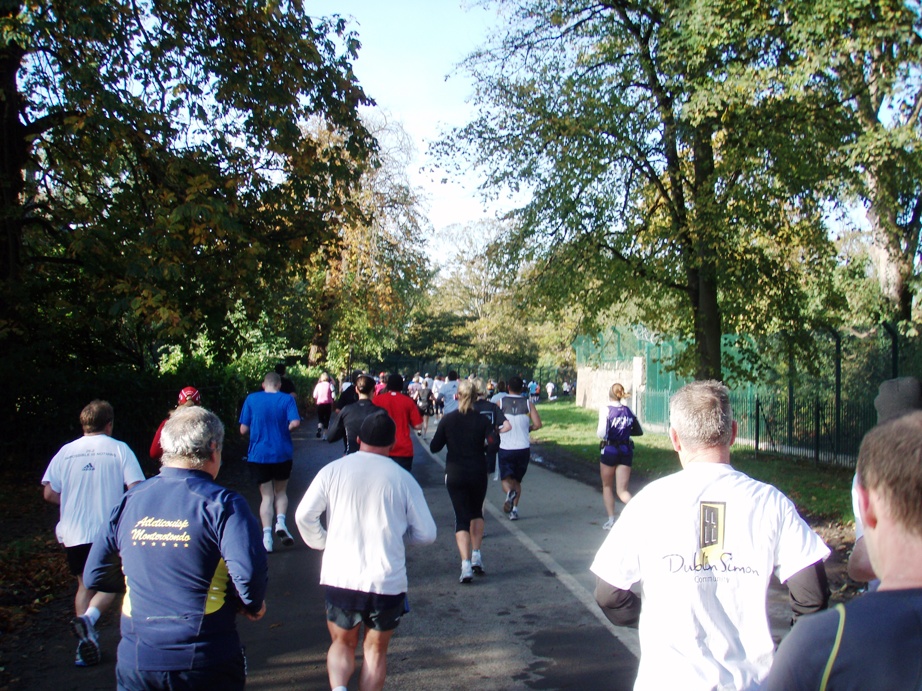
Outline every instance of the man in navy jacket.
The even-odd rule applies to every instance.
[[[84,571],[85,582],[95,589],[106,591],[120,556],[128,590],[123,606],[116,672],[119,689],[174,688],[206,688],[243,689],[247,667],[234,621],[239,611],[254,621],[264,616],[267,579],[267,554],[261,540],[260,525],[242,496],[214,482],[220,468],[224,429],[216,415],[198,406],[175,411],[162,430],[163,453],[161,474],[134,487],[123,498],[95,540]]]

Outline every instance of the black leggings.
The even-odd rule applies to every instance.
[[[331,418],[332,408],[332,403],[326,404],[318,404],[317,407],[318,422],[324,429],[328,427]]]
[[[464,477],[448,480],[447,487],[455,514],[455,532],[463,531],[470,532],[471,520],[483,518],[483,505],[487,489],[487,476],[485,472],[476,478]]]

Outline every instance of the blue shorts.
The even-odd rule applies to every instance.
[[[505,450],[501,448],[498,452],[498,461],[501,480],[510,477],[514,478],[517,482],[521,482],[527,470],[530,459],[530,448],[511,450]]]

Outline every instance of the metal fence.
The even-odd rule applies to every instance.
[[[876,423],[876,413],[871,399],[857,402],[837,401],[833,398],[792,399],[782,395],[731,393],[731,403],[738,428],[736,445],[759,452],[778,453],[808,458],[818,465],[854,467],[862,438]],[[645,425],[655,429],[668,429],[668,403],[673,391],[647,391],[637,393],[639,414]]]
[[[892,377],[922,374],[922,337],[898,332],[892,325],[881,324],[847,332],[826,331],[816,334],[808,362],[797,362],[792,351],[785,351],[782,338],[766,341],[762,368],[745,383],[730,383],[732,402],[739,429],[737,444],[761,452],[773,452],[806,457],[821,465],[854,466],[862,437],[877,422],[873,399],[881,382]],[[673,367],[676,355],[689,345],[680,341],[660,339],[641,327],[614,328],[593,338],[582,337],[574,343],[579,366],[602,367],[634,357],[644,358],[643,386],[637,386],[635,393],[642,420],[655,429],[668,427],[668,398],[689,380],[676,374]],[[726,362],[745,360],[740,345],[749,342],[745,337],[725,336],[723,345]]]

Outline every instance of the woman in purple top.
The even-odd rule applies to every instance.
[[[639,421],[629,407],[620,403],[625,396],[624,387],[619,383],[614,383],[610,389],[609,396],[611,403],[600,408],[597,435],[602,441],[600,453],[600,470],[603,492],[603,498],[608,518],[602,529],[610,530],[615,521],[615,493],[626,505],[632,496],[628,488],[631,471],[634,444],[630,437],[643,434]]]

